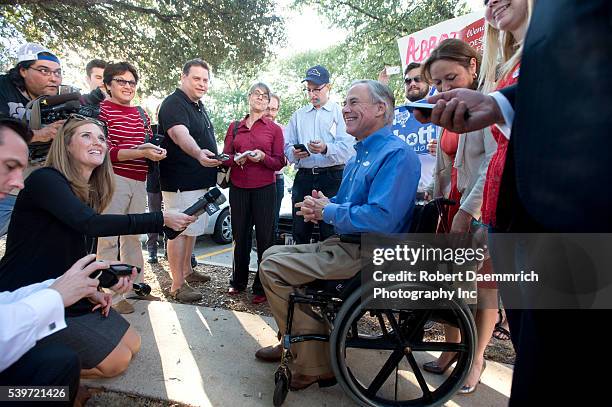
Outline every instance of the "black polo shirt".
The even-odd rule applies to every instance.
[[[214,186],[216,181],[217,168],[203,167],[198,161],[187,154],[177,145],[173,142],[167,132],[172,126],[183,125],[188,129],[191,136],[201,149],[207,149],[216,154],[218,152],[212,123],[201,101],[195,102],[191,101],[183,91],[176,89],[174,93],[168,96],[161,104],[158,115],[159,129],[165,136],[161,146],[167,150],[167,157],[159,162],[160,166],[160,185],[162,191],[176,192],[177,190],[186,191],[202,189]]]
[[[14,83],[10,79],[7,73],[4,75],[0,75],[0,113],[6,116],[16,119],[21,119],[24,115],[26,110],[25,107],[29,101],[17,88]]]

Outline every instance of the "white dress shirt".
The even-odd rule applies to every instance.
[[[496,125],[507,139],[510,139],[511,134],[511,130],[515,112],[512,106],[505,96],[501,92],[497,91],[490,94],[498,105],[502,113],[505,123]]]
[[[48,288],[55,280],[51,279],[40,283],[29,285],[12,292],[0,292],[0,372],[10,366],[35,345],[37,341],[66,327],[64,316],[64,306],[62,298],[58,291]]]
[[[343,118],[341,107],[333,101],[329,101],[318,109],[311,104],[298,109],[292,116],[284,130],[285,146],[285,155],[290,163],[295,163],[297,168],[329,167],[344,164],[355,154],[354,146],[355,138],[346,133],[346,125]],[[314,140],[324,141],[327,146],[327,152],[323,154],[314,154],[302,159],[296,159],[293,154],[293,144],[304,144],[308,149],[308,143]]]

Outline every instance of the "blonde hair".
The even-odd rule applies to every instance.
[[[45,167],[50,167],[55,169],[62,173],[67,179],[73,191],[78,198],[99,214],[108,206],[112,198],[114,190],[113,170],[111,165],[108,150],[106,153],[103,163],[93,170],[89,180],[84,180],[81,175],[68,149],[72,139],[79,127],[89,123],[99,125],[92,120],[79,120],[69,119],[65,123],[59,130],[51,146],[45,163]]]
[[[497,86],[499,80],[506,77],[514,68],[521,59],[523,48],[523,41],[519,42],[516,40],[511,32],[501,31],[494,27],[490,23],[485,22],[486,27],[484,41],[484,48],[481,67],[480,68],[480,80],[479,87],[483,93],[488,93],[494,90]],[[530,20],[532,12],[534,0],[527,0],[527,25]]]

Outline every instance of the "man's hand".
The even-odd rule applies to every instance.
[[[95,271],[108,268],[110,263],[104,261],[96,262],[94,253],[80,259],[65,273],[53,282],[50,288],[58,291],[62,298],[65,307],[72,305],[82,298],[92,295],[96,292],[99,284],[99,280],[90,278],[89,275]]]
[[[479,130],[494,124],[504,124],[504,119],[500,109],[493,97],[481,93],[477,91],[466,89],[455,89],[450,91],[437,94],[428,98],[427,102],[436,104],[431,113],[431,117],[425,116],[415,108],[414,116],[417,120],[423,123],[431,122],[456,133],[465,133],[471,131]]]
[[[451,233],[468,233],[470,229],[471,223],[473,219],[472,215],[465,211],[460,208],[454,217],[451,227]]]
[[[216,155],[207,149],[202,149],[200,153],[199,160],[200,164],[205,167],[216,167],[222,164],[223,163],[219,160],[210,157],[214,157]]]
[[[112,294],[97,291],[88,297],[87,296],[88,300],[94,304],[96,304],[92,310],[92,312],[100,308],[102,314],[106,317],[108,316],[112,303]]]
[[[329,204],[329,199],[320,191],[313,190],[311,196],[305,196],[304,201],[296,203],[295,207],[299,209],[296,214],[304,217],[305,222],[311,221],[309,222],[317,223],[323,219],[322,214],[323,208]]]
[[[52,141],[56,136],[58,131],[65,122],[65,120],[59,120],[48,125],[38,130],[33,130],[33,136],[31,142],[45,142]]]
[[[309,156],[309,152],[293,148],[293,154],[296,160],[297,159],[303,159]]]
[[[317,140],[315,141],[311,141],[308,143],[311,153],[320,154],[325,154],[327,151],[327,146],[325,142],[321,140]]]
[[[382,67],[384,68],[379,72],[378,77],[378,81],[383,84],[386,85],[390,84],[389,83],[389,76],[387,73],[387,69],[386,67]]]
[[[251,156],[250,154],[246,156],[247,159],[253,162],[258,162],[263,161],[263,160],[265,157],[266,156],[264,152],[258,149],[252,150],[252,152],[253,154],[254,152],[254,156]]]

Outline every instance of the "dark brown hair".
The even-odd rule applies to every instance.
[[[446,39],[439,44],[432,52],[425,62],[422,65],[422,75],[427,82],[431,84],[432,80],[430,70],[434,62],[441,60],[447,60],[456,62],[468,70],[472,59],[476,59],[476,73],[480,69],[481,57],[477,51],[464,41],[457,39]],[[476,89],[478,85],[478,82],[475,78],[472,84],[472,89]]]
[[[120,62],[118,63],[111,63],[107,64],[103,74],[103,83],[106,85],[108,94],[112,96],[110,92],[110,87],[112,79],[117,75],[121,75],[128,71],[131,72],[134,77],[136,82],[140,80],[136,68],[131,64],[127,62]]]

